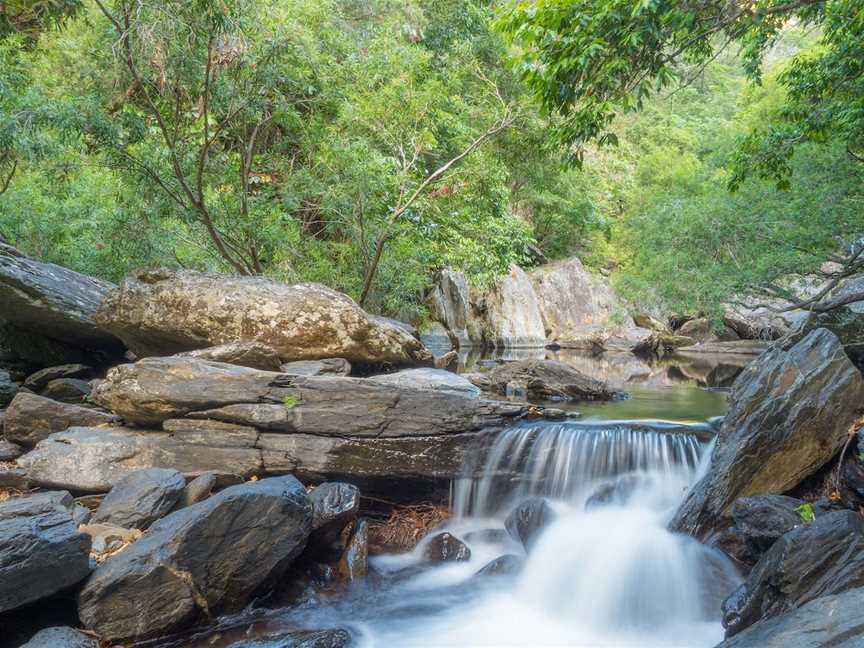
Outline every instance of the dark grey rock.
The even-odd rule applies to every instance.
[[[98,567],[79,594],[79,616],[86,626],[108,640],[130,640],[167,634],[194,623],[202,616],[236,612],[242,609],[254,594],[278,580],[306,545],[312,522],[312,506],[301,484],[291,476],[261,480],[231,487],[201,502],[175,512],[156,522],[142,538]]]
[[[471,551],[469,547],[458,538],[447,532],[442,532],[432,537],[425,546],[423,551],[423,555],[426,560],[436,562],[461,562],[469,560],[471,556]]]
[[[861,648],[864,644],[864,618],[861,613],[864,608],[864,588],[855,588],[839,594],[821,597],[798,608],[794,608],[782,614],[760,622],[719,644],[716,648]]]
[[[811,522],[800,526],[782,536],[756,564],[745,582],[723,603],[723,623],[729,637],[763,619],[779,615],[821,597],[864,586],[864,518],[850,511],[837,511],[818,516]]]
[[[185,356],[237,365],[260,370],[280,372],[281,359],[275,349],[263,343],[254,341],[239,341],[178,354],[180,357]]]
[[[62,431],[74,426],[112,426],[119,425],[121,421],[119,417],[95,409],[62,402],[27,392],[20,392],[7,409],[5,424],[5,435],[10,440],[28,446],[32,446],[45,439],[53,433]]]
[[[91,393],[92,389],[89,381],[73,378],[58,378],[49,382],[41,392],[44,397],[63,402],[76,404],[86,402]]]
[[[176,470],[161,468],[149,468],[136,471],[118,480],[106,496],[92,518],[93,522],[113,525],[126,528],[146,529],[154,522],[168,513],[174,508],[185,488],[186,483],[182,474]]]
[[[805,505],[804,501],[780,495],[769,495],[740,498],[733,504],[731,511],[734,525],[728,534],[735,537],[738,542],[743,545],[743,552],[735,557],[746,564],[753,564],[784,534],[805,522],[802,516],[801,508]]]
[[[283,364],[277,370],[283,373],[292,375],[315,376],[327,375],[334,376],[348,376],[351,372],[351,364],[346,360],[342,358],[329,358],[318,360],[296,361]]]
[[[185,487],[176,505],[176,509],[184,508],[190,505],[204,500],[210,496],[213,489],[217,483],[217,475],[213,472],[206,472],[191,480]]]
[[[366,520],[361,518],[353,524],[353,531],[338,564],[337,572],[343,580],[352,581],[365,578],[368,570],[368,524]]]
[[[526,551],[530,550],[540,534],[557,516],[547,501],[540,497],[532,497],[522,502],[513,509],[505,520],[505,527],[511,537],[521,543]]]
[[[0,461],[5,462],[13,461],[19,457],[24,453],[24,448],[17,444],[2,438],[0,438]]]
[[[519,572],[524,564],[525,560],[524,557],[513,554],[505,554],[493,560],[487,564],[477,572],[476,576],[480,577],[491,576],[511,575]]]
[[[688,533],[701,539],[730,525],[731,504],[740,497],[786,493],[834,457],[846,440],[848,430],[864,405],[864,378],[849,360],[835,335],[823,328],[809,334],[791,349],[774,348],[746,367],[734,383],[729,397],[730,407],[722,425],[707,475],[692,488],[670,525],[673,530]]]
[[[792,347],[813,331],[821,328],[829,330],[836,335],[849,359],[860,368],[864,367],[864,311],[848,307],[844,307],[820,314],[811,314],[798,325],[785,337],[778,341],[778,345],[787,349]]]
[[[41,630],[35,635],[25,644],[20,648],[99,648],[99,642],[95,639],[86,635],[79,631],[70,627],[52,627]]]
[[[90,572],[89,554],[91,538],[78,532],[71,513],[75,502],[68,492],[47,492],[0,502],[0,612],[11,610],[34,602],[72,586],[84,579]]]
[[[48,367],[29,375],[22,385],[33,392],[39,392],[53,380],[61,378],[91,378],[94,372],[93,368],[87,365],[78,363],[72,363],[63,365]]]
[[[12,401],[19,389],[19,385],[17,382],[13,381],[8,371],[0,369],[0,407],[3,407],[7,405]]]
[[[230,644],[227,648],[347,648],[352,645],[352,638],[348,631],[340,629],[331,630],[295,632],[270,636],[256,639],[247,639]]]
[[[12,247],[0,242],[0,319],[4,320],[12,327],[4,334],[14,342],[10,346],[18,355],[28,360],[57,364],[56,360],[78,362],[83,357],[97,355],[101,357],[123,354],[123,345],[119,340],[94,323],[95,312],[112,285],[53,264],[40,262],[26,257]],[[46,347],[36,348],[24,342],[27,337],[42,338],[50,343],[52,353],[44,353]]]
[[[325,482],[316,487],[310,494],[310,498],[313,504],[313,515],[312,536],[314,544],[329,545],[338,541],[343,529],[351,522],[356,519],[360,504],[360,493],[358,488],[350,484],[337,482]]]

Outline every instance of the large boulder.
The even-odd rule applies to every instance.
[[[837,511],[819,515],[811,522],[800,526],[782,536],[757,563],[746,580],[723,604],[723,622],[729,637],[763,619],[773,617],[821,597],[864,586],[864,518],[851,511]]]
[[[590,274],[576,256],[569,259],[542,266],[531,272],[529,278],[534,288],[547,335],[550,340],[564,343],[585,338],[587,334],[603,328],[615,328],[635,325],[605,278]]]
[[[538,399],[610,400],[621,394],[611,389],[604,383],[589,377],[571,366],[557,361],[529,359],[502,364],[485,373],[467,375],[467,379],[482,389],[496,394],[505,395],[525,391],[527,398]]]
[[[855,588],[836,595],[821,597],[798,608],[794,608],[785,613],[758,623],[719,644],[716,648],[858,648],[864,645],[864,621],[861,611],[864,606],[864,588]]]
[[[190,358],[146,358],[134,364],[116,366],[94,392],[95,402],[121,415],[128,421],[144,425],[157,425],[167,419],[180,417],[207,418],[257,427],[263,430],[324,435],[368,437],[423,436],[469,432],[503,424],[526,415],[529,409],[523,405],[478,399],[472,394],[439,389],[418,389],[366,379],[322,376],[292,376]]]
[[[295,478],[289,476],[262,480],[231,487],[206,500],[175,512],[155,523],[143,537],[122,552],[109,558],[90,577],[79,594],[79,616],[84,624],[106,640],[130,640],[166,634],[193,623],[201,617],[240,611],[252,596],[281,577],[306,544],[312,525],[312,507],[303,487]]]
[[[177,355],[192,357],[268,371],[279,371],[281,364],[280,355],[271,347],[258,341],[238,341],[182,353]]]
[[[83,406],[65,403],[26,392],[20,392],[7,409],[5,420],[5,434],[9,440],[26,445],[31,446],[46,438],[51,434],[75,426],[112,426],[121,423],[118,416]]]
[[[16,461],[25,470],[17,479],[33,485],[94,493],[107,492],[121,478],[136,470],[153,467],[174,468],[190,479],[211,471],[222,485],[256,476],[292,473],[307,481],[349,480],[367,492],[390,498],[407,498],[448,487],[449,481],[462,475],[466,460],[488,445],[488,435],[474,433],[386,438],[351,438],[310,434],[263,433],[255,428],[209,420],[180,420],[166,421],[164,431],[117,428],[73,428],[53,435]]]
[[[98,509],[91,518],[94,523],[102,523],[126,528],[145,529],[154,522],[168,513],[175,507],[184,490],[186,483],[182,474],[176,470],[160,468],[150,468],[136,471],[118,480],[100,504]]]
[[[506,276],[499,280],[483,297],[481,310],[483,311],[483,336],[487,345],[498,348],[541,347],[546,345],[546,334],[537,297],[532,284],[527,275],[519,267],[514,265]]]
[[[72,515],[74,501],[68,492],[47,492],[0,502],[0,613],[29,604],[73,586],[90,574],[89,553],[91,545],[90,537],[79,532]]]
[[[113,286],[109,283],[83,275],[50,263],[44,263],[24,256],[14,248],[0,241],[0,321],[5,320],[8,327],[4,334],[14,352],[23,359],[50,364],[59,360],[75,361],[122,354],[124,345],[94,322],[95,313],[104,297]]]
[[[438,279],[428,296],[427,300],[432,318],[444,328],[444,333],[447,338],[451,337],[456,340],[460,348],[472,346],[472,337],[477,337],[476,324],[471,317],[470,290],[466,277],[463,273],[445,269],[440,272]]]
[[[372,318],[346,295],[317,284],[288,285],[261,277],[230,277],[187,271],[154,270],[140,272],[128,278],[105,298],[96,317],[101,326],[118,336],[139,356],[166,355],[238,341],[258,341],[275,349],[283,361],[341,357],[353,362],[377,364],[385,363],[398,364],[431,362],[431,356],[419,341],[402,329]]]
[[[836,336],[825,329],[816,329],[790,349],[774,348],[746,367],[733,384],[729,398],[730,407],[719,432],[708,473],[691,489],[671,523],[671,528],[701,538],[728,526],[731,504],[740,497],[787,492],[834,457],[846,440],[848,431],[864,406],[864,378],[849,360]]]

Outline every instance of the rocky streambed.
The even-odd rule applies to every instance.
[[[117,288],[5,250],[0,255],[0,316],[5,318],[0,397],[0,644],[18,647],[119,645],[269,647],[544,645],[639,646],[858,646],[864,641],[859,609],[864,600],[864,462],[858,446],[864,403],[857,311],[808,320],[757,356],[673,351],[667,330],[650,334],[657,356],[576,355],[566,351],[525,350],[474,364],[460,375],[438,368],[454,359],[436,360],[410,326],[369,315],[346,297],[322,287],[159,270],[135,274]],[[437,297],[439,318],[465,349],[474,329],[458,277],[447,276]],[[562,284],[557,266],[531,279],[559,342],[570,319],[566,303],[547,292]],[[501,286],[486,312],[504,312],[516,304]],[[598,299],[604,289],[590,282],[582,287]]]

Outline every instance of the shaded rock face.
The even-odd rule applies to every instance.
[[[10,346],[21,359],[47,364],[68,358],[73,361],[93,355],[114,357],[123,354],[123,344],[117,339],[94,322],[95,311],[113,285],[52,264],[40,262],[22,255],[12,247],[0,242],[0,319],[9,324],[4,336],[12,342]],[[25,341],[34,337],[47,339],[46,345],[30,345]]]
[[[0,407],[3,407],[7,405],[13,400],[19,389],[19,384],[13,380],[8,372],[0,368]]]
[[[151,468],[136,471],[118,480],[102,502],[92,518],[93,522],[109,524],[125,528],[145,529],[158,519],[164,516],[174,508],[184,490],[186,484],[182,474],[173,469]]]
[[[494,393],[504,395],[524,390],[528,398],[539,399],[610,400],[622,394],[610,389],[606,384],[589,377],[567,364],[549,360],[521,360],[500,365],[483,374],[472,374],[467,377],[481,388]]]
[[[754,564],[782,536],[796,527],[804,523],[800,509],[806,503],[795,498],[778,495],[768,495],[741,498],[735,501],[731,510],[734,525],[726,534],[727,541],[739,548],[734,557],[745,564]]]
[[[175,506],[176,509],[184,508],[190,505],[204,500],[209,497],[217,482],[217,475],[212,472],[207,472],[196,477],[189,482],[184,488]]]
[[[90,383],[84,380],[73,378],[58,378],[49,382],[40,393],[47,398],[67,403],[77,404],[85,402],[90,396],[92,389]]]
[[[488,346],[499,348],[546,346],[546,334],[537,297],[532,284],[527,275],[518,267],[514,265],[507,276],[500,280],[496,284],[485,296],[483,301],[484,313],[484,338]]]
[[[177,355],[192,357],[268,371],[279,371],[281,362],[279,355],[274,348],[262,343],[253,341],[239,341],[183,353]]]
[[[347,296],[317,284],[288,285],[260,277],[228,277],[185,271],[154,270],[141,272],[128,278],[103,301],[97,315],[99,324],[119,337],[140,357],[170,354],[238,341],[256,341],[274,348],[283,361],[341,357],[353,362],[376,364],[385,363],[397,364],[431,362],[431,356],[418,340],[402,329],[372,318]]]
[[[99,642],[95,639],[86,635],[75,629],[68,627],[52,627],[41,630],[35,635],[25,644],[20,648],[99,648]]]
[[[754,567],[747,579],[723,604],[723,622],[728,637],[763,619],[773,617],[821,597],[864,586],[864,518],[850,511],[837,511],[816,517],[811,523],[802,525],[781,537]]]
[[[360,505],[360,492],[358,488],[350,484],[335,482],[326,482],[316,487],[310,495],[313,507],[312,539],[315,545],[330,545],[337,542],[344,528],[356,518]]]
[[[614,326],[633,326],[633,321],[626,314],[626,310],[606,281],[589,273],[578,258],[573,258],[543,266],[531,272],[529,277],[534,289],[548,338],[553,341],[577,340],[599,329],[610,326],[612,315],[622,315],[625,319]]]
[[[733,384],[730,396],[730,408],[723,422],[707,475],[693,487],[670,524],[671,529],[703,538],[728,525],[731,504],[739,497],[787,492],[821,467],[839,451],[846,439],[847,432],[864,405],[864,379],[845,354],[837,336],[824,329],[819,329],[809,334],[789,350],[774,348],[746,367]]]
[[[463,562],[469,560],[471,556],[471,551],[469,547],[458,538],[447,532],[443,532],[436,535],[430,539],[423,549],[423,555],[426,560],[434,562]]]
[[[519,504],[507,517],[505,521],[505,528],[512,538],[522,544],[526,551],[530,551],[540,534],[557,516],[545,499],[540,497],[535,497],[526,500]]]
[[[811,315],[803,321],[785,337],[778,342],[784,348],[789,348],[798,342],[811,332],[819,328],[827,329],[837,336],[850,360],[860,368],[864,368],[864,311],[854,309],[850,307],[844,307],[829,312],[816,315]]]
[[[120,424],[120,418],[115,415],[105,413],[98,410],[61,402],[26,392],[21,392],[13,401],[8,408],[5,421],[5,434],[8,439],[31,447],[51,434],[75,426],[112,426]]]
[[[376,376],[366,379],[377,384],[398,386],[403,388],[451,393],[469,398],[480,398],[480,389],[463,377],[452,372],[442,369],[421,368],[404,370],[390,374]]]
[[[279,374],[188,358],[149,358],[132,365],[122,365],[111,370],[93,394],[97,403],[123,416],[125,420],[143,425],[157,425],[169,418],[192,416],[257,427],[263,430],[341,436],[374,437],[425,436],[476,431],[501,424],[527,414],[526,406],[484,400],[445,390],[423,391],[400,385],[382,384],[370,379],[317,376],[308,377]],[[447,381],[459,379],[447,373]]]
[[[716,648],[859,648],[864,644],[864,619],[860,613],[864,604],[864,588],[857,588],[835,595],[825,596],[780,615],[758,623],[719,644]]]
[[[84,624],[108,640],[132,639],[167,634],[192,623],[202,614],[210,615],[238,611],[244,607],[252,595],[281,576],[305,546],[312,525],[312,506],[301,484],[292,477],[279,477],[231,487],[205,501],[175,512],[154,524],[147,534],[124,551],[109,558],[95,571],[79,594],[79,616]]]
[[[74,502],[68,492],[48,492],[9,500],[0,504],[0,612],[8,611],[47,597],[78,583],[90,573],[89,554],[91,544],[89,536],[79,533],[72,516]]]
[[[472,346],[472,336],[469,330],[469,322],[472,329],[476,328],[471,321],[471,310],[469,286],[465,274],[448,269],[441,271],[438,280],[429,295],[427,300],[432,318],[443,327],[445,337],[455,339],[460,348]]]
[[[282,373],[294,375],[316,376],[321,375],[342,376],[346,376],[350,375],[352,369],[350,363],[346,360],[342,358],[325,358],[327,359],[304,361],[297,361],[283,364],[276,369]]]
[[[435,321],[431,321],[422,325],[420,333],[420,338],[423,344],[429,348],[438,352],[447,351],[453,348],[454,344],[449,332],[445,326],[439,322]]]
[[[23,384],[24,387],[35,392],[39,392],[53,380],[63,378],[90,378],[93,374],[93,368],[87,365],[78,363],[68,364],[44,368],[29,375]]]
[[[460,475],[466,459],[484,445],[485,436],[473,433],[430,436],[355,439],[304,434],[263,433],[250,427],[211,421],[178,420],[166,422],[166,432],[115,428],[73,428],[53,435],[17,461],[27,474],[13,474],[21,483],[93,493],[107,492],[121,478],[138,469],[154,467],[174,468],[190,478],[212,471],[220,484],[228,484],[254,476],[291,473],[310,481],[349,479],[364,491],[394,497],[411,497],[414,492],[424,492]]]
[[[14,460],[21,456],[24,452],[24,448],[3,438],[0,438],[0,460],[5,462]],[[0,428],[2,428],[2,421],[0,421]]]

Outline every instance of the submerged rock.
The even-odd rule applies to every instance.
[[[471,556],[471,551],[469,547],[458,538],[447,532],[442,532],[432,537],[427,543],[423,549],[423,556],[426,560],[434,562],[461,562],[469,560]]]
[[[0,502],[0,613],[29,604],[73,586],[90,574],[89,552],[91,547],[90,537],[79,532],[72,516],[74,501],[68,492],[47,492]]]
[[[557,516],[545,498],[539,497],[533,497],[522,502],[513,509],[505,520],[505,528],[514,540],[520,542],[526,551],[530,551],[540,534]]]
[[[825,329],[817,329],[790,349],[774,348],[746,367],[733,384],[729,400],[730,407],[722,425],[707,475],[692,488],[670,525],[672,529],[702,538],[729,525],[731,503],[740,497],[787,492],[834,457],[845,442],[848,430],[864,406],[864,379],[846,356],[836,336]]]
[[[304,548],[311,529],[312,507],[301,484],[292,477],[280,477],[234,486],[204,501],[175,512],[156,522],[144,536],[124,551],[109,558],[93,574],[79,594],[79,615],[84,624],[107,640],[130,640],[167,634],[194,623],[199,617],[240,611],[260,588],[276,581]]]
[[[99,648],[99,642],[95,639],[77,630],[70,627],[52,627],[41,630],[20,648]]]
[[[821,597],[804,605],[758,623],[719,644],[716,648],[859,648],[864,644],[864,621],[861,611],[864,606],[864,588],[855,588],[839,594]]]
[[[846,590],[864,586],[864,518],[850,511],[837,511],[818,516],[811,522],[800,526],[782,536],[756,564],[745,582],[723,603],[723,622],[728,637],[763,619],[773,617],[825,595],[837,594]]]
[[[103,301],[96,317],[101,326],[119,336],[139,357],[170,354],[238,341],[258,341],[274,348],[283,361],[341,357],[353,362],[404,364],[431,361],[431,356],[418,340],[402,329],[372,318],[346,295],[317,284],[286,285],[263,277],[235,277],[163,269],[140,272],[129,277]]]
[[[5,434],[8,439],[26,445],[31,446],[43,440],[55,432],[59,432],[74,426],[110,426],[119,425],[121,420],[118,416],[90,408],[58,401],[26,392],[19,393],[8,408],[5,421]]]
[[[125,528],[145,529],[154,522],[168,513],[175,507],[186,485],[183,475],[176,470],[160,468],[150,468],[136,471],[118,480],[103,500],[92,519],[96,523],[105,523]]]
[[[481,388],[494,393],[504,395],[513,390],[513,385],[524,386],[528,398],[539,399],[558,399],[603,400],[611,399],[621,395],[608,387],[605,383],[598,381],[563,363],[549,360],[530,359],[506,363],[500,365],[485,373],[468,375],[470,379]]]
[[[268,371],[279,371],[281,363],[279,355],[273,347],[256,341],[239,341],[177,354],[181,357],[185,356],[214,361]]]

